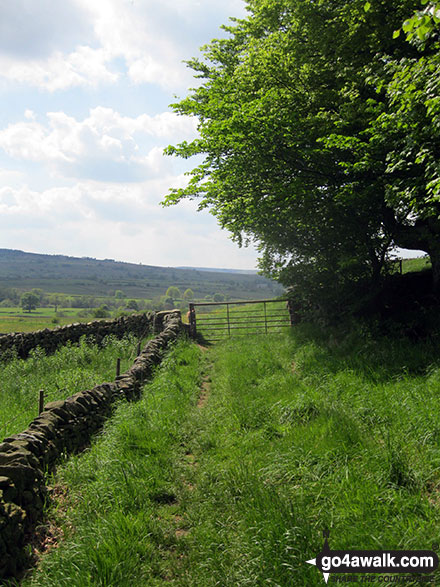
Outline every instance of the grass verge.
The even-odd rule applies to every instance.
[[[439,350],[427,343],[415,345],[405,341],[373,340],[363,333],[327,340],[297,328],[291,336],[264,337],[220,345],[211,351],[214,364],[210,397],[191,450],[198,464],[192,482],[195,488],[188,503],[188,555],[185,559],[189,580],[176,579],[177,585],[323,585],[322,575],[304,562],[318,555],[323,546],[322,529],[330,528],[330,546],[335,549],[437,549],[440,526],[440,383]]]

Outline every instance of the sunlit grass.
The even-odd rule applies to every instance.
[[[177,497],[182,483],[176,472],[176,465],[185,455],[184,445],[187,427],[183,424],[196,403],[198,386],[200,382],[200,350],[187,343],[178,343],[153,382],[147,386],[143,398],[137,403],[121,403],[113,419],[109,421],[101,437],[85,455],[72,457],[59,472],[56,482],[69,485],[69,493],[63,507],[53,513],[67,538],[59,547],[44,558],[40,571],[21,584],[47,586],[96,585],[128,586],[161,585],[166,581],[170,566],[178,563],[175,517],[179,508]]]
[[[192,480],[197,490],[190,494],[187,571],[191,570],[192,581],[176,579],[178,585],[321,585],[323,576],[304,562],[321,552],[323,528],[330,528],[332,548],[369,548],[429,548],[438,541],[440,514],[438,505],[440,450],[440,382],[439,353],[428,344],[419,344],[417,349],[408,342],[376,341],[353,337],[327,343],[294,335],[230,342],[213,350],[214,366],[211,400],[202,416],[202,432],[194,437],[192,449],[200,465]]]
[[[417,271],[431,267],[431,262],[428,256],[416,258],[410,259],[402,259],[402,272],[405,273]]]

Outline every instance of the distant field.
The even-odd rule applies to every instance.
[[[28,313],[17,307],[13,308],[0,308],[0,334],[12,332],[30,332],[47,328],[52,329],[58,326],[79,322],[90,321],[92,318],[79,318],[78,313],[81,309],[66,308],[62,308],[58,311],[66,316],[56,316],[53,308],[41,308],[35,311]]]
[[[406,273],[418,271],[431,267],[431,263],[429,257],[419,257],[421,258],[405,259],[402,260],[402,273]]]

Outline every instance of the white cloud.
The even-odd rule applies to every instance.
[[[120,75],[111,71],[107,66],[110,56],[102,49],[95,49],[85,46],[80,46],[74,51],[66,55],[58,51],[54,52],[50,57],[44,60],[19,60],[0,54],[0,75],[10,81],[37,87],[52,92],[58,90],[65,90],[72,87],[81,86],[97,86],[103,83],[115,83]]]
[[[244,3],[240,0],[212,0],[208,3],[194,0],[165,1],[149,0],[138,1],[118,0],[67,0],[56,4],[49,0],[15,0],[9,4],[0,3],[0,76],[10,81],[37,87],[51,92],[79,86],[93,86],[116,83],[120,77],[112,68],[113,60],[122,58],[125,62],[129,79],[135,84],[152,83],[168,90],[181,89],[193,84],[192,74],[181,62],[196,54],[200,45],[219,35],[218,25],[227,22],[229,15],[243,14]]]
[[[94,35],[90,14],[75,0],[66,0],[62,2],[54,2],[50,0],[14,0],[14,2],[0,2],[0,76],[9,81],[36,87],[50,91],[61,90],[77,86],[95,86],[99,84],[116,82],[118,77],[107,65],[112,56],[102,48]]]
[[[93,38],[93,25],[81,5],[75,1],[65,0],[58,2],[51,0],[17,0],[9,1],[5,0],[0,3],[0,54],[17,59],[40,59],[50,56],[54,51],[65,50],[70,50],[80,43],[83,38]]]
[[[141,181],[152,175],[166,172],[172,166],[171,159],[163,157],[163,147],[154,142],[161,139],[165,145],[177,138],[193,139],[196,132],[196,123],[194,119],[166,112],[153,116],[145,114],[133,118],[123,116],[110,108],[97,107],[91,110],[89,116],[83,120],[79,121],[63,112],[47,113],[47,125],[37,122],[29,111],[26,116],[27,120],[13,124],[0,131],[0,147],[11,157],[15,159],[40,162],[50,167],[51,171],[59,176],[94,179],[105,181]]]
[[[196,138],[196,120],[166,111],[174,93],[180,93],[196,82],[182,61],[197,55],[199,46],[222,34],[218,28],[230,15],[241,16],[245,2],[241,0],[71,0],[56,2],[51,0],[0,0],[0,90],[4,99],[0,127],[0,215],[2,246],[33,251],[113,258],[160,265],[193,265],[253,267],[256,252],[239,250],[216,225],[216,221],[207,211],[196,213],[197,203],[187,201],[178,206],[164,209],[158,206],[171,187],[183,186],[187,179],[176,174],[188,168],[186,162],[163,156],[163,146]]]
[[[79,183],[71,188],[55,188],[38,192],[25,187],[18,189],[6,187],[0,189],[0,226],[3,238],[11,248],[41,252],[41,242],[46,242],[45,252],[79,256],[90,255],[103,258],[107,257],[134,262],[158,265],[234,266],[238,268],[254,268],[256,255],[254,249],[240,250],[229,239],[226,232],[219,230],[213,217],[206,212],[196,213],[196,204],[188,202],[186,206],[164,209],[158,205],[171,184],[180,185],[185,181],[182,177],[176,178],[167,177],[135,185],[130,184],[117,186],[111,184],[103,185],[92,182]]]
[[[80,0],[83,4],[85,10],[89,10],[94,24],[95,35],[104,49],[115,57],[124,57],[130,79],[136,83],[151,82],[169,89],[179,87],[183,84],[186,77],[186,72],[180,61],[186,57],[182,52],[182,46],[175,41],[178,30],[184,24],[179,13],[178,2],[171,8],[164,8],[162,3],[150,0],[128,3],[123,0],[95,0],[92,4],[86,0]],[[164,15],[170,15],[170,9],[173,18],[164,19]]]
[[[5,185],[16,187],[14,186],[19,186],[23,184],[23,176],[21,172],[8,169],[0,168],[0,186],[7,186]]]

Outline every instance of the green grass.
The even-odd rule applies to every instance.
[[[403,259],[402,268],[402,272],[405,273],[419,271],[431,267],[431,263],[429,257],[425,256],[426,257],[422,257],[410,259]]]
[[[55,503],[50,515],[66,538],[42,560],[39,570],[22,583],[26,586],[109,585],[151,586],[172,584],[182,587],[323,585],[322,573],[304,562],[316,556],[323,547],[322,529],[329,528],[332,549],[431,549],[438,541],[440,527],[440,348],[431,343],[411,343],[405,340],[375,340],[360,330],[349,335],[340,332],[328,337],[299,326],[288,333],[221,342],[203,355],[198,347],[180,341],[138,404],[122,404],[103,434],[85,455],[75,457],[60,468],[55,482],[68,487],[66,499]],[[196,406],[202,379],[211,380],[207,405]]]
[[[89,389],[98,384],[115,379],[116,359],[121,357],[121,372],[127,370],[135,360],[138,340],[131,335],[119,340],[112,336],[106,337],[103,346],[89,343],[84,339],[78,344],[69,344],[61,348],[53,354],[48,356],[39,348],[32,351],[29,358],[25,360],[17,358],[0,364],[0,433],[1,439],[24,430],[38,414],[39,390],[44,388],[45,396],[45,403],[58,399],[64,399],[79,391]]]

